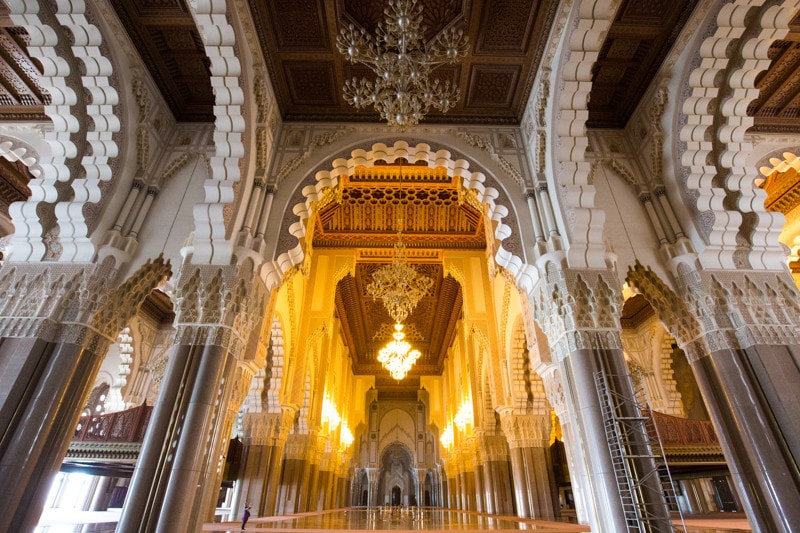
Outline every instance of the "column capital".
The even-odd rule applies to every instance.
[[[786,345],[800,345],[800,308],[797,304],[798,292],[787,272],[745,271],[701,271],[695,269],[684,271],[674,290],[649,268],[638,263],[628,271],[627,282],[647,298],[691,362],[720,350],[743,349],[759,344]]]
[[[267,305],[268,291],[257,273],[242,265],[229,265],[223,266],[183,264],[177,285],[176,294],[176,344],[211,344],[221,346],[231,351],[240,359],[245,357],[244,348],[251,332],[261,321]]]
[[[619,319],[623,302],[619,280],[613,271],[605,269],[571,269],[564,266],[554,266],[529,295],[533,317],[547,338],[551,353],[555,360],[563,360],[572,352],[582,349],[622,349],[619,334],[621,328]],[[526,322],[528,339],[536,338],[532,323]]]
[[[154,260],[149,260],[121,284],[114,285],[114,272],[106,265],[50,264],[46,263],[6,265],[0,278],[0,291],[5,297],[0,304],[0,337],[37,337],[52,342],[66,342],[104,353],[107,343],[115,342],[120,331],[127,325],[149,293],[166,280],[171,273],[171,263],[160,256]]]
[[[246,442],[249,438],[250,445],[255,445],[278,446],[286,442],[289,432],[286,426],[291,429],[291,421],[287,425],[284,415],[280,413],[252,413],[250,412],[245,414],[243,422],[244,430],[244,438]]]
[[[542,415],[520,414],[514,414],[511,412],[507,411],[500,416],[503,431],[511,449],[535,447],[536,448],[548,447],[551,425],[551,420],[549,416]]]
[[[478,459],[479,464],[484,464],[495,461],[504,461],[508,459],[509,446],[507,440],[503,434],[482,434],[477,437],[476,441],[477,445]]]

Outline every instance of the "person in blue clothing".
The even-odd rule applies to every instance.
[[[241,529],[244,530],[247,522],[249,519],[251,515],[250,511],[251,507],[249,503],[245,502],[242,518],[242,524]]]

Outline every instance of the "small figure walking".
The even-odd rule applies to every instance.
[[[241,529],[245,531],[245,526],[251,515],[250,511],[251,507],[249,503],[247,501],[244,506],[244,508],[242,518],[242,525]]]

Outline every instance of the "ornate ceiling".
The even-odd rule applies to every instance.
[[[313,248],[347,248],[356,250],[357,264],[354,275],[348,275],[337,285],[335,302],[343,336],[353,358],[353,369],[356,374],[378,375],[380,391],[410,392],[419,388],[419,375],[441,375],[444,358],[454,338],[456,323],[461,316],[462,294],[460,285],[451,277],[443,275],[442,251],[446,249],[485,250],[485,230],[480,209],[473,193],[462,189],[458,179],[449,177],[443,169],[429,169],[423,165],[377,165],[369,170],[359,166],[352,175],[340,180],[339,186],[325,197],[314,223]],[[391,338],[393,323],[381,301],[368,297],[366,287],[371,281],[373,272],[391,260],[398,230],[402,230],[402,240],[407,246],[409,261],[420,273],[434,280],[432,291],[420,301],[405,323],[406,339],[423,354],[403,383],[395,383],[377,361],[378,352]]]
[[[459,83],[463,100],[445,116],[432,113],[426,120],[432,122],[519,123],[555,14],[555,0],[422,0],[428,38],[449,25],[465,29],[471,40],[470,56],[460,65],[442,67],[441,77]],[[377,121],[377,114],[352,110],[340,96],[344,79],[368,73],[365,68],[348,65],[336,51],[335,38],[340,24],[354,24],[372,32],[383,15],[384,0],[248,0],[284,120],[335,121]],[[698,0],[623,0],[594,67],[588,127],[623,128]],[[178,122],[213,122],[213,93],[209,78],[208,60],[203,51],[202,40],[184,0],[110,0]],[[771,67],[757,82],[762,94],[747,109],[755,119],[754,130],[764,132],[800,132],[800,12],[791,23],[791,35],[770,47]],[[27,33],[10,21],[8,7],[0,1],[0,120],[43,119],[48,96],[38,81],[40,66],[26,54]]]
[[[426,122],[519,123],[555,16],[557,2],[547,0],[425,0],[423,14],[426,38],[430,39],[447,27],[463,28],[470,37],[470,55],[461,65],[440,67],[433,74],[443,81],[449,80],[461,87],[462,99],[448,114],[430,113]],[[343,100],[342,91],[344,81],[353,77],[375,78],[367,68],[348,64],[336,49],[335,40],[340,26],[352,24],[374,34],[378,23],[383,21],[386,0],[312,0],[304,2],[293,0],[248,0],[275,88],[284,120],[315,121],[377,121],[377,113],[364,111],[357,112]]]
[[[598,60],[593,69],[592,89],[589,104],[589,118],[586,127],[607,128],[623,128],[627,122],[686,22],[698,0],[624,0],[608,33],[599,54]]]

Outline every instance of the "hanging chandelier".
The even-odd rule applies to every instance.
[[[397,322],[394,327],[395,331],[392,336],[394,340],[389,342],[385,347],[381,349],[377,358],[384,368],[388,370],[393,378],[398,381],[402,380],[412,367],[421,354],[417,349],[411,350],[410,344],[404,340],[405,335],[402,331],[404,326]]]
[[[463,32],[452,27],[442,32],[430,44],[423,41],[425,28],[421,28],[422,18],[422,5],[415,0],[389,0],[389,6],[385,10],[385,23],[379,23],[374,37],[362,29],[357,31],[352,24],[347,28],[341,28],[337,40],[337,49],[352,63],[365,65],[377,75],[374,81],[354,78],[346,81],[343,90],[345,100],[359,110],[372,105],[390,125],[404,127],[416,124],[433,108],[445,113],[455,105],[461,96],[460,89],[449,81],[431,80],[429,75],[437,67],[458,62],[466,55],[468,48],[468,38]]]
[[[407,263],[405,245],[402,241],[402,234],[398,231],[398,240],[394,247],[392,262],[388,265],[382,267],[373,273],[371,282],[366,287],[368,296],[378,299],[382,299],[385,308],[396,324],[402,324],[413,310],[421,298],[427,294],[433,285],[433,280],[426,276],[419,274],[415,268]]]

